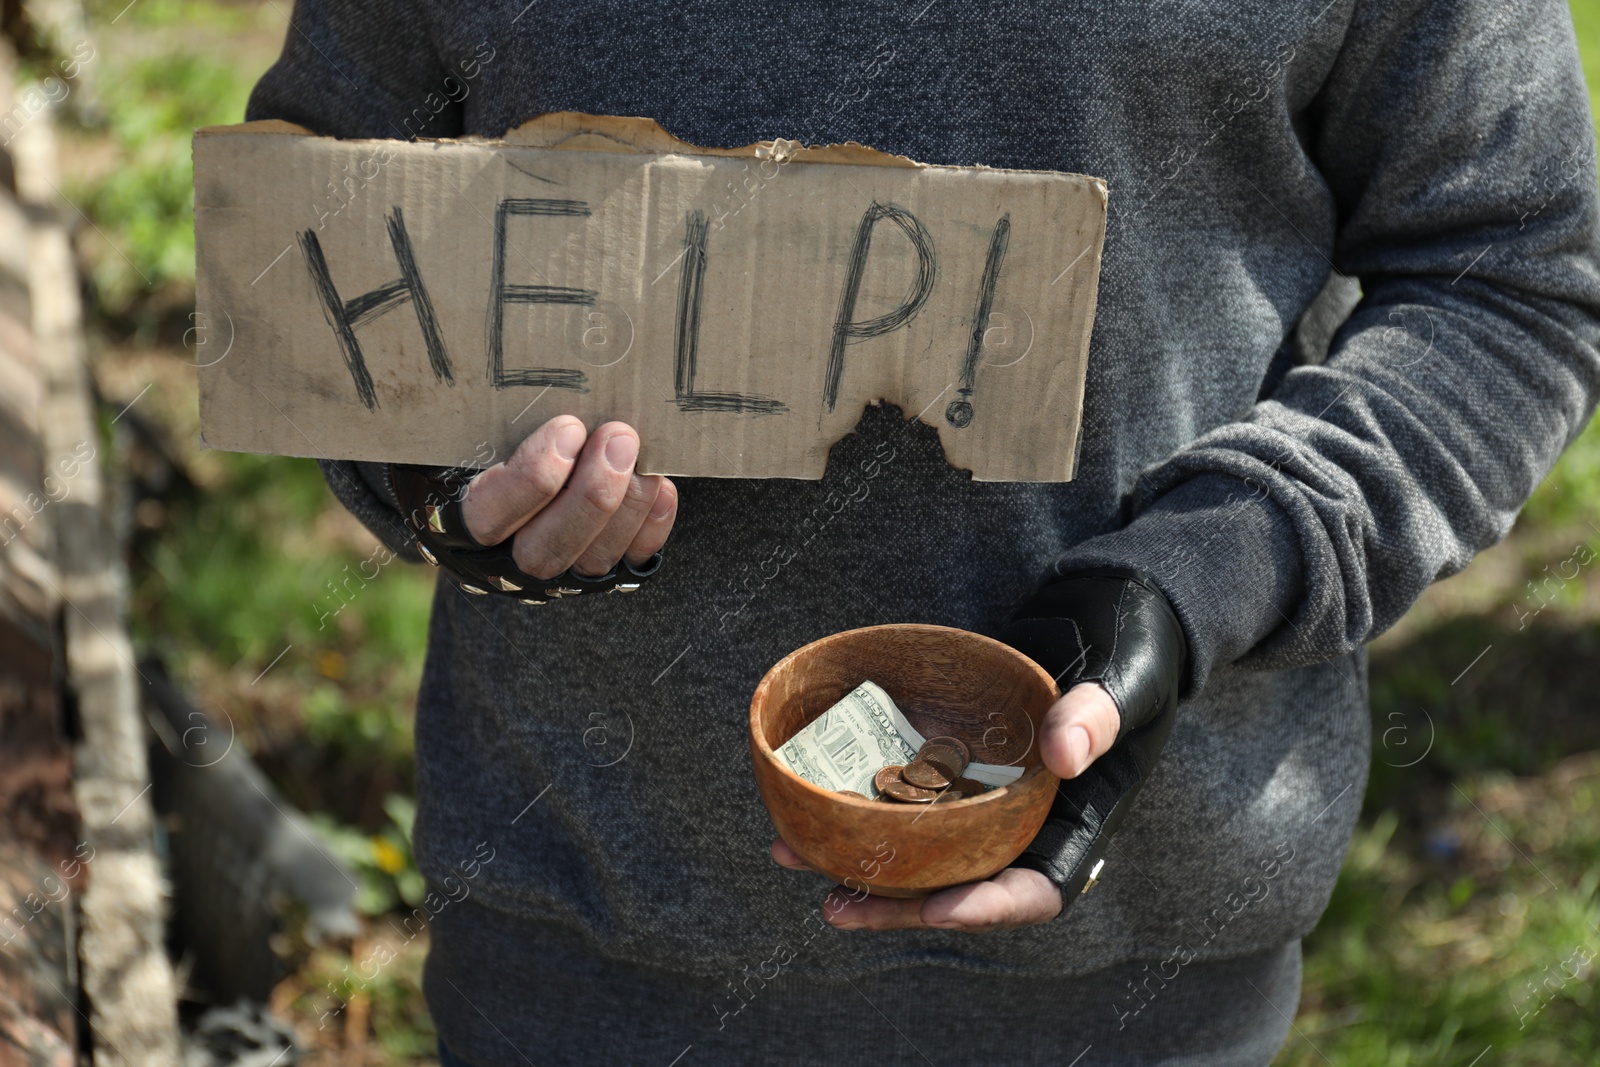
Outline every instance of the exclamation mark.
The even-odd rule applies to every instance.
[[[998,221],[993,233],[982,278],[968,346],[962,369],[960,395],[947,408],[945,414],[948,423],[957,428],[964,428],[972,422],[974,414],[971,398],[975,388],[975,377],[989,317],[993,307],[995,288],[1009,240],[1010,222],[1008,213]]]

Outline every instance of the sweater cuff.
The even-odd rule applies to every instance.
[[[1303,592],[1303,565],[1291,519],[1259,488],[1231,476],[1209,473],[1189,478],[1153,501],[1124,528],[1080,543],[1058,559],[1056,574],[1098,566],[1135,567],[1145,571],[1171,604],[1183,628],[1190,651],[1181,691],[1186,698],[1202,689],[1214,665],[1236,662],[1280,627],[1289,623]]]
[[[425,562],[417,549],[418,540],[403,517],[387,475],[387,464],[372,462],[338,461],[322,459],[317,461],[329,486],[336,497],[373,535],[403,559],[417,563]]]

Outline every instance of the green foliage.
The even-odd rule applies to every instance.
[[[93,73],[98,96],[88,104],[74,98],[85,131],[107,137],[115,151],[116,167],[69,183],[63,191],[93,224],[83,235],[99,309],[114,316],[144,312],[143,303],[165,291],[190,292],[194,281],[193,184],[190,142],[195,127],[240,121],[254,78],[223,50],[179,45],[171,38],[157,51],[138,47],[139,37],[120,47],[100,48]],[[215,5],[142,0],[128,8],[126,20],[138,27],[189,26],[188,19],[217,23],[199,14]]]
[[[1584,70],[1589,89],[1592,108],[1596,114],[1597,124],[1600,124],[1600,7],[1591,0],[1571,0],[1570,7]]]
[[[137,636],[150,643],[179,642],[200,648],[224,662],[259,662],[263,669],[288,644],[306,651],[294,659],[341,674],[392,675],[414,682],[415,671],[394,670],[394,664],[418,664],[425,649],[430,575],[399,561],[384,547],[364,553],[318,543],[313,530],[326,509],[337,508],[314,461],[232,453],[219,456],[226,480],[209,487],[201,500],[174,508],[166,535],[153,545],[138,593],[143,610],[136,614]],[[349,666],[331,668],[317,653],[332,651]]]
[[[356,873],[359,885],[355,903],[358,909],[369,916],[378,917],[402,907],[409,910],[422,906],[427,886],[415,866],[411,848],[411,829],[415,811],[414,799],[393,793],[383,803],[390,822],[375,833],[364,834],[323,815],[313,815],[313,823],[338,857]]]

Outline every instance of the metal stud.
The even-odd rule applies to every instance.
[[[467,583],[462,583],[460,588],[470,594],[481,596],[485,596],[489,595],[487,590],[478,587]]]
[[[1101,858],[1092,869],[1088,880],[1081,891],[1081,893],[1086,893],[1097,883],[1101,871],[1106,862]]]
[[[502,576],[495,575],[490,579],[501,591],[511,593],[521,592],[523,587],[508,580]]]
[[[440,562],[428,546],[420,541],[418,541],[418,550],[427,563],[435,567],[440,566]]]
[[[632,593],[637,591],[642,584],[638,582],[619,582],[611,588],[611,592]]]
[[[435,505],[430,504],[425,506],[428,527],[434,532],[442,535],[447,532],[442,517],[442,508]]]
[[[563,593],[561,589],[552,587],[544,589],[544,595],[552,599],[558,599],[562,597]]]
[[[532,598],[519,598],[519,603],[531,606],[540,606],[546,604],[548,601]]]
[[[584,590],[580,588],[558,587],[558,595],[573,596],[582,594]]]

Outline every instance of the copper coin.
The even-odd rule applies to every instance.
[[[874,784],[881,798],[885,793],[889,784],[902,782],[901,774],[903,767],[899,765],[891,765],[881,769],[874,775]]]
[[[897,780],[888,783],[883,792],[898,801],[913,803],[929,803],[941,794],[936,790],[922,788],[909,784],[902,780]]]
[[[947,782],[959,777],[969,763],[962,758],[960,751],[941,743],[930,742],[923,745],[916,759],[933,767],[944,777]]]
[[[982,783],[970,778],[960,777],[951,782],[950,791],[955,792],[964,797],[979,795],[987,791],[987,787]]]
[[[933,768],[947,783],[959,777],[963,768],[956,757],[950,750],[936,748],[917,758],[922,762]]]
[[[952,779],[934,764],[919,757],[904,766],[900,777],[908,784],[927,789],[942,789],[949,785]]]
[[[962,795],[953,788],[949,788],[940,791],[930,803],[946,803],[953,802],[965,799]]]
[[[937,745],[951,749],[958,755],[962,764],[962,769],[971,762],[971,755],[968,746],[959,739],[951,736],[943,735],[926,739],[924,746]]]

